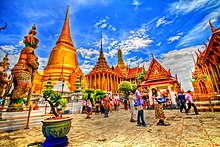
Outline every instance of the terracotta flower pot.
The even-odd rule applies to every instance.
[[[42,131],[46,139],[44,143],[44,147],[51,146],[58,146],[56,145],[64,146],[68,144],[68,139],[66,135],[69,133],[71,126],[71,122],[72,118],[61,118],[63,119],[46,120],[42,121],[43,125],[42,127]]]

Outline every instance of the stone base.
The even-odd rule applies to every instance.
[[[68,139],[66,135],[65,137],[52,139],[46,139],[44,143],[43,142],[43,147],[66,147],[68,144]]]

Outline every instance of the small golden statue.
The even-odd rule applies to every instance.
[[[4,100],[3,101],[2,105],[3,107],[5,103],[5,99],[10,90],[12,84],[11,83],[10,77],[7,76],[7,71],[9,68],[10,64],[8,62],[9,58],[8,60],[8,54],[6,54],[6,56],[4,58],[2,62],[0,62],[0,99]]]
[[[31,90],[32,86],[33,77],[34,75],[34,71],[38,69],[38,65],[39,65],[38,61],[38,57],[35,54],[35,50],[38,46],[37,47],[39,40],[34,36],[38,33],[34,30],[36,30],[36,25],[34,24],[29,32],[27,36],[24,37],[24,41],[25,47],[21,50],[20,55],[18,62],[14,67],[12,70],[12,75],[14,87],[9,105],[9,107],[7,111],[23,111],[22,106],[24,102],[24,98],[26,98],[30,97]]]

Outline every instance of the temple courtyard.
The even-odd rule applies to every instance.
[[[194,112],[187,115],[185,113],[181,113],[177,110],[165,110],[166,117],[166,122],[170,124],[170,126],[156,126],[157,120],[154,119],[154,110],[145,110],[145,120],[147,123],[147,127],[140,126],[136,126],[136,123],[129,122],[130,116],[130,112],[120,109],[120,111],[113,111],[108,118],[104,118],[102,114],[97,115],[93,114],[91,119],[85,119],[86,115],[84,114],[70,114],[73,118],[72,122],[72,126],[70,131],[68,135],[69,141],[68,147],[75,146],[83,146],[87,147],[100,146],[106,147],[112,146],[116,147],[123,146],[165,146],[169,147],[174,146],[182,147],[187,146],[211,147],[216,146],[220,146],[220,112],[200,112],[200,115],[194,115]],[[36,126],[29,129],[22,129],[17,131],[7,132],[0,132],[0,147],[22,147],[33,146],[45,140],[41,130],[41,126]]]

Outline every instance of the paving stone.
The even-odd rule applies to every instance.
[[[154,118],[154,110],[145,110],[145,121],[148,123],[146,127],[142,127],[136,126],[136,123],[129,122],[130,116],[130,112],[120,109],[120,111],[110,113],[109,118],[104,118],[103,114],[96,115],[92,115],[92,119],[85,119],[86,115],[84,114],[74,114],[72,115],[74,119],[72,120],[71,129],[68,135],[69,141],[68,147],[76,146],[77,147],[119,147],[123,146],[130,147],[136,146],[141,147],[154,147],[159,146],[170,147],[201,146],[201,147],[205,146],[209,147],[216,146],[220,146],[220,112],[201,112],[199,116],[192,114],[187,115],[184,113],[180,113],[179,110],[165,110],[166,119],[165,122],[170,123],[170,126],[158,126],[155,124],[159,121]],[[45,139],[41,131],[41,127],[34,127],[26,130],[24,129],[20,130],[11,132],[2,132],[0,135],[0,147],[26,147],[29,143],[43,142]]]

